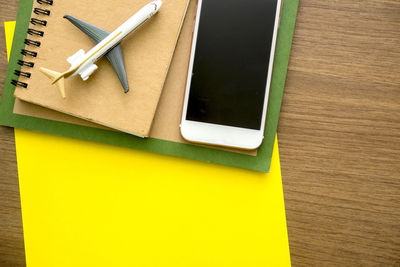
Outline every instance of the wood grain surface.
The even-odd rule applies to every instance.
[[[21,210],[19,192],[17,165],[16,158],[14,138],[14,129],[0,126],[0,266],[25,266],[25,257],[23,235]],[[9,21],[16,20],[17,11],[19,2],[12,0],[8,1],[0,0],[0,95],[2,94],[7,66],[7,58],[4,28],[4,21]]]
[[[293,266],[400,266],[400,0],[330,0],[326,1],[310,0],[301,0],[299,10],[278,132],[291,257]],[[0,126],[0,266],[20,266],[25,264],[13,129]],[[0,83],[3,85],[7,66],[4,37],[3,21],[15,20],[18,1],[10,0],[0,2]]]

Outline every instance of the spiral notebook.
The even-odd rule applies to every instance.
[[[165,0],[159,12],[136,30],[127,36],[121,43],[125,67],[131,91],[125,93],[118,78],[109,62],[103,57],[97,62],[98,70],[92,74],[87,81],[83,81],[79,76],[65,79],[65,89],[67,97],[63,99],[57,89],[45,75],[38,70],[43,67],[62,72],[70,68],[67,58],[72,56],[81,49],[87,52],[96,44],[63,16],[68,14],[109,32],[114,30],[151,1],[147,0],[135,0],[103,1],[95,0],[77,1],[35,1],[33,8],[29,37],[25,41],[23,70],[17,73],[20,75],[19,81],[13,83],[18,85],[14,95],[21,100],[54,110],[121,131],[142,137],[148,137],[153,120],[168,70],[176,45],[189,0]],[[34,64],[33,68],[28,64]]]
[[[10,83],[16,78],[14,70],[28,71],[32,70],[27,66],[20,67],[17,62],[35,62],[36,58],[24,57],[21,53],[21,49],[27,49],[24,40],[30,39],[31,35],[27,33],[28,29],[39,31],[43,31],[45,36],[48,35],[47,26],[35,25],[31,24],[31,17],[43,20],[48,16],[34,14],[33,9],[37,7],[46,9],[48,1],[34,0],[28,0],[20,2],[15,34],[11,55],[0,106],[0,124],[15,127],[109,144],[209,162],[266,172],[269,170],[285,82],[298,4],[297,0],[284,1],[282,9],[269,99],[264,142],[258,150],[247,153],[235,150],[224,150],[220,148],[201,146],[190,144],[183,140],[179,132],[179,126],[184,94],[187,69],[191,45],[193,22],[195,17],[197,0],[190,1],[175,51],[153,121],[150,137],[145,139],[104,127],[100,125],[17,99],[14,96],[15,86]],[[29,88],[18,88],[18,90],[28,90],[31,85],[31,79],[25,79],[19,80],[27,83]],[[109,62],[99,62],[99,68],[103,68]],[[53,4],[49,6],[49,11],[57,5],[55,0]],[[135,40],[134,33],[127,43]],[[93,45],[89,38],[85,37],[89,45]],[[83,35],[79,30],[75,30],[75,34]],[[55,94],[59,92],[55,88],[51,88]],[[40,58],[41,46],[37,50]],[[117,89],[120,90],[120,86],[117,80]],[[163,0],[164,4],[171,0]],[[56,0],[62,2],[68,2],[64,0]],[[38,5],[37,1],[43,3]],[[95,2],[100,3],[106,0]]]

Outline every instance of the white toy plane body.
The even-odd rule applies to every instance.
[[[95,62],[103,56],[106,55],[109,60],[112,64],[120,80],[125,92],[129,90],[121,48],[119,44],[122,40],[124,38],[158,12],[162,4],[162,0],[157,0],[148,4],[141,9],[115,30],[110,33],[97,27],[68,15],[64,16],[80,29],[92,38],[98,44],[86,53],[82,49],[66,60],[72,65],[67,71],[60,73],[43,68],[40,69],[45,75],[52,79],[53,79],[52,84],[56,83],[63,98],[65,99],[64,78],[72,77],[79,74],[84,81],[88,79],[89,77],[98,67]]]

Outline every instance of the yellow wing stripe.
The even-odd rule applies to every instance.
[[[93,56],[107,45],[122,33],[122,31],[121,31],[117,34],[102,46],[91,55],[79,65],[77,66],[79,67],[87,61]]]

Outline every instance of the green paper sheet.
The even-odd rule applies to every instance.
[[[13,113],[15,99],[13,95],[15,88],[10,81],[15,78],[13,72],[21,68],[16,62],[24,58],[20,51],[23,49],[32,10],[33,0],[21,0],[19,8],[11,55],[0,105],[0,124],[2,125],[64,136],[131,148],[208,162],[243,168],[257,171],[268,172],[270,167],[275,135],[277,127],[285,82],[297,12],[298,0],[285,0],[282,9],[271,85],[266,123],[264,142],[258,150],[257,156],[247,155],[199,146],[168,141],[152,138],[144,139],[124,133],[55,121],[21,115]]]

